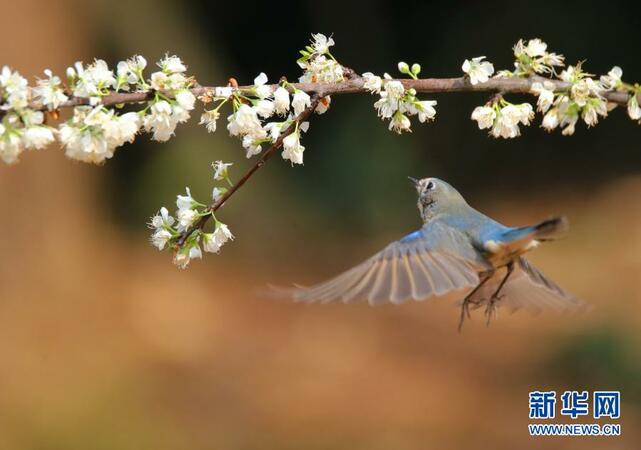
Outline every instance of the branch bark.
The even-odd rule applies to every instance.
[[[312,97],[309,106],[295,118],[295,121],[285,130],[280,135],[273,143],[261,156],[255,164],[226,192],[219,199],[208,206],[207,212],[215,212],[263,166],[276,152],[282,145],[285,138],[294,132],[297,125],[307,120],[316,109],[321,99],[320,95],[316,93]],[[178,246],[182,246],[190,235],[197,230],[202,230],[211,217],[211,213],[203,216],[190,228],[184,231],[177,241]]]

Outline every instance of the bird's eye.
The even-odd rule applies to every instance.
[[[429,190],[434,188],[434,183],[430,181],[426,186],[426,189]]]

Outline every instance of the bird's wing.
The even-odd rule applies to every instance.
[[[328,302],[334,300],[341,300],[346,303],[358,299],[367,299],[371,305],[388,302],[401,303],[409,299],[422,300],[432,296],[442,296],[451,291],[473,287],[479,283],[478,273],[489,268],[488,264],[473,247],[466,236],[457,230],[437,221],[433,221],[427,224],[421,229],[389,245],[383,250],[359,265],[332,279],[310,287],[297,286],[280,292],[299,302]]]
[[[561,311],[574,309],[583,306],[583,302],[564,290],[542,273],[525,258],[521,257],[515,261],[514,271],[502,289],[500,295],[502,296],[499,305],[505,305],[513,310],[524,309],[539,313],[543,308],[549,308]],[[504,276],[504,272],[497,272],[473,297],[481,301],[480,305],[487,301],[496,290],[500,282]]]

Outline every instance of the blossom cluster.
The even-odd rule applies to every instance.
[[[170,215],[166,207],[161,207],[158,213],[151,218],[149,226],[153,231],[150,240],[153,246],[162,251],[166,248],[172,249],[174,256],[174,263],[181,268],[186,268],[192,259],[202,259],[202,251],[213,253],[218,253],[223,245],[234,238],[227,225],[219,221],[210,207],[194,199],[188,186],[185,195],[178,195],[176,199],[176,210],[175,217]],[[217,161],[212,164],[214,171],[214,180],[226,182],[232,184],[229,174],[229,167],[233,164]],[[214,229],[210,232],[203,231],[202,227],[196,226],[199,221],[206,216],[211,216],[214,220]],[[212,200],[217,203],[225,193],[227,188],[216,186],[212,191]],[[184,237],[184,243],[178,243]]]
[[[520,39],[513,48],[516,59],[514,63],[515,68],[514,72],[505,71],[499,73],[503,76],[515,76],[519,77],[535,75],[554,74],[556,67],[563,67],[565,58],[563,55],[547,51],[547,44],[539,38],[529,40],[526,45],[524,40]]]
[[[301,144],[301,135],[308,130],[309,123],[301,120],[301,114],[313,105],[311,98],[307,93],[283,79],[276,85],[269,85],[266,73],[260,73],[249,88],[243,89],[231,86],[209,90],[198,98],[206,105],[199,122],[205,126],[208,132],[216,132],[223,105],[230,104],[232,112],[228,115],[226,128],[230,135],[240,138],[247,158],[261,154],[265,145],[282,145],[281,157],[293,164],[303,164],[305,147]],[[233,237],[227,226],[216,219],[213,208],[194,200],[188,187],[185,195],[178,195],[176,202],[177,207],[175,219],[164,206],[151,220],[150,225],[153,231],[150,242],[159,249],[170,248],[174,250],[174,263],[184,269],[192,259],[201,258],[203,251],[217,253],[224,244]],[[333,39],[320,34],[315,34],[311,44],[301,51],[302,56],[297,63],[305,70],[299,81],[337,83],[343,80],[343,68],[328,50],[334,43]],[[214,165],[214,179],[232,184],[228,174],[231,164],[217,161]],[[163,91],[171,90],[176,103],[170,106],[175,110],[181,107],[182,84],[176,85],[163,84]],[[215,229],[209,233],[202,231],[201,221],[211,215],[215,223]],[[314,109],[320,115],[328,110],[331,99],[325,96]],[[216,186],[212,192],[212,201],[216,204],[227,191],[226,187]],[[161,105],[166,108],[163,102],[169,102],[168,98],[156,98],[151,108]],[[171,83],[171,76],[180,71],[169,71],[168,77],[161,77],[162,83]],[[152,78],[152,83],[158,81]]]
[[[607,91],[620,91],[629,93],[628,114],[633,120],[641,120],[641,109],[636,98],[641,91],[640,86],[625,83],[621,80],[622,70],[616,66],[606,75],[597,80],[590,74],[583,71],[581,63],[567,67],[557,74],[557,69],[564,67],[565,56],[547,51],[547,44],[539,39],[532,39],[526,42],[520,39],[514,47],[515,71],[499,71],[496,77],[520,77],[532,80],[529,91],[537,97],[537,110],[543,114],[542,127],[549,132],[562,127],[562,135],[572,135],[579,120],[582,119],[588,127],[596,125],[601,117],[606,117],[615,104],[608,103],[603,94]],[[474,109],[471,118],[477,122],[480,129],[490,129],[490,134],[495,137],[512,138],[520,135],[519,125],[529,126],[534,116],[532,105],[526,104],[514,105],[501,98]],[[472,85],[485,82],[493,75],[493,65],[480,57],[465,61],[462,68]]]
[[[296,62],[304,72],[299,78],[299,82],[304,83],[341,83],[344,79],[345,68],[334,58],[329,49],[335,44],[333,39],[322,34],[318,33],[312,35],[312,43],[299,52],[302,56]],[[324,113],[329,107],[331,100],[331,96],[326,96],[322,98],[316,111],[320,114]]]
[[[205,125],[208,131],[216,132],[221,107],[230,101],[232,105],[232,113],[227,118],[227,129],[230,135],[240,138],[247,158],[260,154],[264,145],[272,145],[278,141],[286,130],[293,129],[282,140],[282,158],[294,164],[303,164],[303,156],[305,148],[301,143],[301,134],[307,131],[309,124],[297,119],[311,104],[311,98],[307,93],[283,79],[277,85],[269,85],[266,74],[260,73],[248,90],[230,89],[228,91],[210,92],[200,97],[206,103],[214,103],[213,107],[203,112],[200,123]],[[334,45],[333,39],[321,34],[314,34],[312,43],[300,52],[303,56],[298,60],[299,66],[305,70],[299,81],[337,83],[343,80],[343,68],[330,53],[329,48]],[[314,112],[320,114],[326,112],[329,107],[331,99],[327,95],[319,103]]]
[[[9,67],[5,66],[0,73],[0,143],[0,158],[6,163],[13,163],[17,161],[20,154],[26,149],[39,150],[44,148],[55,140],[54,130],[43,123],[45,119],[43,112],[29,108],[29,101],[31,94],[27,80],[16,71],[12,71]],[[60,79],[49,74],[49,81],[40,80],[37,86],[34,90],[40,99],[51,104],[58,104],[68,99],[59,89]]]
[[[603,86],[588,74],[582,71],[580,63],[575,66],[569,66],[559,75],[560,79],[570,84],[570,88],[557,94],[544,83],[533,83],[532,88],[533,92],[538,95],[538,110],[545,114],[541,126],[550,132],[558,127],[563,128],[562,134],[569,135],[574,133],[576,124],[581,117],[588,127],[596,125],[600,116],[606,117],[608,113],[608,103],[602,96]]]
[[[362,76],[365,88],[371,93],[381,97],[373,104],[382,120],[389,119],[389,129],[400,134],[404,131],[411,131],[411,123],[410,116],[417,115],[420,122],[423,123],[434,119],[436,114],[434,106],[438,103],[434,100],[420,100],[416,97],[417,91],[412,88],[406,89],[401,81],[393,79],[389,74],[385,73],[383,78],[377,76],[370,72],[366,72]],[[416,80],[421,70],[420,64],[414,64],[410,67],[406,62],[398,62],[398,69],[401,73],[409,75]]]
[[[516,137],[520,135],[520,129],[519,125],[529,125],[534,116],[533,108],[529,103],[515,104],[510,103],[502,98],[491,101],[488,105],[476,107],[472,114],[472,119],[477,121],[480,129],[490,129],[490,133],[493,137],[512,138]]]
[[[5,65],[0,75],[0,156],[6,163],[14,163],[25,149],[43,149],[57,138],[62,145],[68,157],[86,162],[100,163],[112,157],[116,149],[127,142],[132,142],[141,129],[151,133],[154,140],[166,141],[173,135],[177,124],[187,121],[196,99],[190,89],[194,81],[185,75],[186,67],[179,57],[167,55],[158,62],[159,70],[152,73],[149,79],[145,79],[143,72],[148,64],[143,56],[135,56],[128,60],[119,62],[114,73],[104,60],[98,59],[87,65],[78,62],[67,69],[65,83],[49,70],[45,70],[45,78],[38,79],[35,86],[30,87],[26,79]],[[145,107],[139,111],[120,113],[102,104],[102,98],[118,92],[153,92],[153,98],[145,103]],[[75,106],[71,118],[54,127],[46,124],[47,115],[58,117],[57,110],[72,97],[84,99],[87,104]]]
[[[293,131],[283,139],[281,156],[293,164],[302,164],[304,148],[300,143],[301,132],[308,130],[308,122],[299,123],[298,116],[311,105],[311,99],[309,95],[301,90],[295,88],[284,80],[273,90],[267,83],[267,76],[262,72],[255,80],[250,92],[243,93],[239,90],[234,90],[229,97],[220,98],[212,95],[211,99],[219,102],[214,108],[204,111],[201,117],[201,124],[205,125],[210,132],[214,132],[217,128],[216,123],[220,116],[220,108],[231,99],[232,107],[232,113],[227,118],[227,129],[230,135],[240,138],[247,158],[260,154],[265,144],[273,144],[281,137],[281,133],[293,126]]]

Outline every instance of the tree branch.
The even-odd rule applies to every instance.
[[[398,79],[407,88],[413,88],[419,93],[483,92],[500,92],[504,94],[518,93],[523,94],[531,93],[531,85],[535,82],[541,82],[546,81],[553,84],[557,92],[569,89],[570,83],[548,78],[534,76],[526,78],[493,78],[484,83],[473,85],[465,77],[455,78]],[[364,87],[364,79],[358,75],[337,83],[293,83],[289,84],[291,91],[298,89],[310,94],[317,94],[321,97],[332,95],[369,93]],[[126,93],[122,92],[110,94],[102,97],[102,105],[107,106],[122,104],[143,102],[153,99],[155,91]],[[610,102],[622,105],[627,104],[630,96],[627,92],[613,91],[602,92],[603,97]],[[220,91],[222,87],[210,87],[197,85],[190,90],[194,95],[199,96]],[[60,105],[60,107],[71,107],[90,104],[87,98],[74,97]],[[251,93],[254,86],[241,86],[233,89],[245,93]],[[43,110],[42,105],[34,104],[30,108]],[[277,88],[277,84],[269,85],[273,91]],[[641,104],[641,93],[638,98]]]
[[[284,138],[293,133],[298,125],[308,119],[317,107],[321,99],[320,95],[317,93],[312,96],[309,106],[295,118],[294,122],[285,130],[281,134],[265,152],[261,156],[255,164],[227,191],[216,201],[208,206],[207,212],[215,212],[263,166],[276,152],[282,146]],[[189,236],[197,230],[202,230],[212,215],[210,214],[203,216],[190,228],[184,231],[177,241],[179,247],[183,245]]]

